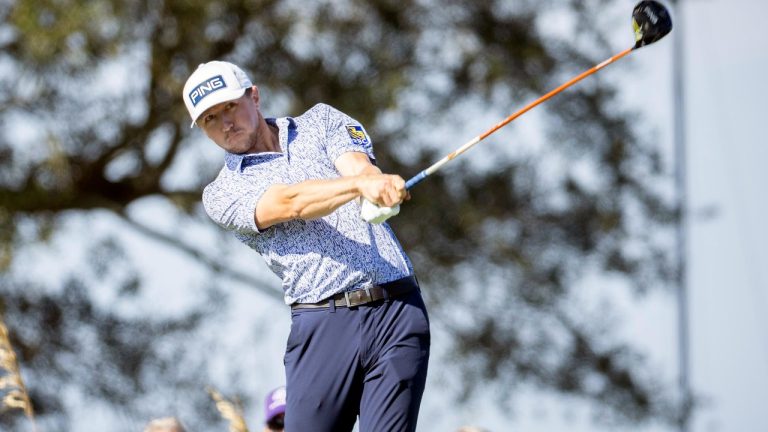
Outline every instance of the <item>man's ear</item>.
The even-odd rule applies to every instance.
[[[250,96],[253,101],[257,107],[259,106],[260,98],[258,87],[254,84],[251,88],[251,94]]]

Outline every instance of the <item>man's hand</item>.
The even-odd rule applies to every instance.
[[[367,222],[378,224],[399,213],[399,204],[410,197],[405,187],[405,182],[399,175],[366,175],[361,183],[360,190],[362,196],[361,209],[361,218]]]
[[[358,186],[361,196],[366,200],[381,207],[394,207],[410,197],[405,187],[405,181],[398,175],[376,174],[361,176]]]
[[[361,213],[361,218],[367,222],[378,224],[399,213],[399,204],[403,201],[409,199],[410,195],[405,187],[405,182],[400,176],[382,174],[380,169],[372,164],[367,154],[356,152],[349,152],[340,156],[335,162],[338,171],[344,176],[355,177],[357,190],[360,195]]]

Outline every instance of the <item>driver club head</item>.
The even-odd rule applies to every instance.
[[[662,38],[672,30],[672,22],[668,11],[661,3],[651,0],[643,0],[638,3],[633,10],[632,17],[632,21],[636,43],[634,47],[636,49],[655,42]]]

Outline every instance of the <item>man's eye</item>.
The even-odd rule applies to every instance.
[[[209,123],[215,119],[215,116],[211,114],[204,116],[203,121],[204,124],[208,124]]]

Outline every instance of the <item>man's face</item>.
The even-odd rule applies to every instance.
[[[254,149],[256,142],[256,133],[261,117],[258,101],[258,90],[254,87],[238,99],[221,103],[213,106],[204,112],[197,120],[197,124],[205,133],[211,139],[219,146],[231,153],[239,154],[246,153]]]

